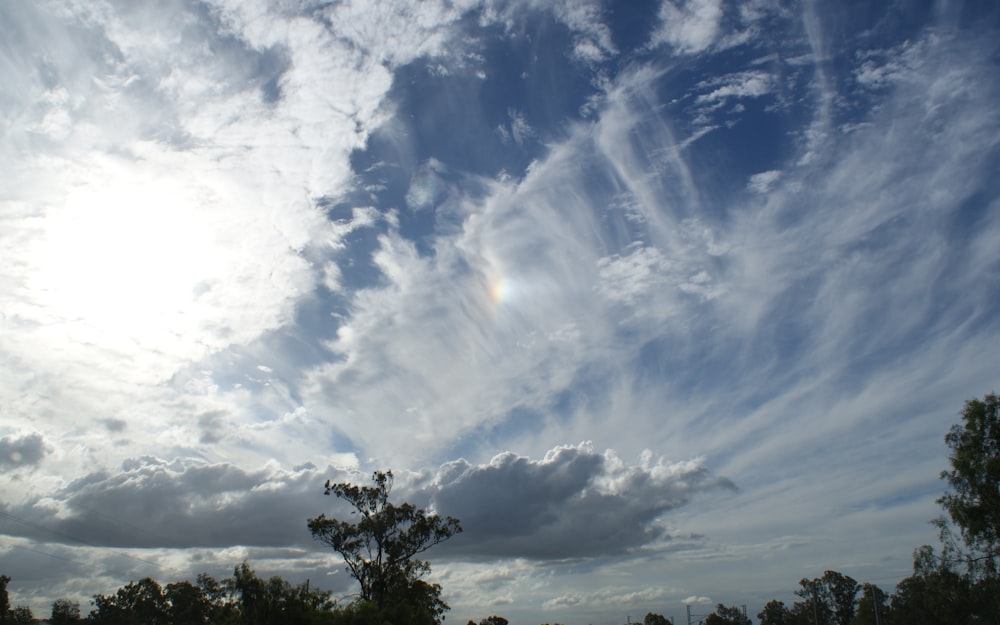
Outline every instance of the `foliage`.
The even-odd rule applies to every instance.
[[[10,609],[9,598],[7,586],[11,579],[8,575],[0,575],[0,623],[5,623]]]
[[[881,625],[889,609],[887,604],[889,597],[883,590],[869,583],[863,583],[857,600],[855,615],[850,625]]]
[[[1000,398],[994,393],[985,396],[982,400],[974,399],[966,401],[962,414],[963,423],[954,425],[946,436],[945,441],[951,449],[950,462],[952,470],[942,472],[941,477],[947,481],[952,490],[937,500],[958,528],[966,545],[973,552],[967,559],[971,573],[987,577],[997,575],[1000,564],[1000,455]]]
[[[751,620],[745,615],[744,610],[736,606],[726,606],[720,603],[717,606],[715,611],[707,616],[703,622],[706,625],[751,625]]]
[[[19,606],[10,610],[6,617],[6,623],[13,625],[32,625],[35,621],[32,611],[28,606]]]
[[[647,613],[643,620],[643,625],[673,625],[671,620],[658,613]]]
[[[479,625],[508,625],[509,622],[505,617],[493,615],[485,618],[480,621]],[[476,625],[474,621],[470,620],[467,625]]]
[[[49,622],[52,625],[74,625],[81,622],[80,603],[66,599],[57,599],[52,604]]]
[[[820,578],[800,580],[800,589],[795,593],[806,600],[795,604],[801,607],[800,611],[813,612],[814,621],[821,625],[849,625],[854,615],[855,605],[855,599],[859,587],[857,582],[852,578],[835,571],[827,570]]]
[[[0,625],[28,625],[35,622],[34,616],[30,608],[26,606],[19,606],[12,609],[10,607],[7,585],[12,579],[6,575],[0,575]]]
[[[121,588],[113,595],[95,595],[93,601],[96,609],[91,614],[91,620],[101,625],[129,625],[133,623],[143,623],[147,625],[168,625],[167,604],[160,584],[148,577],[136,582],[132,582]]]
[[[440,598],[440,586],[423,583],[420,578],[430,570],[428,563],[414,557],[461,531],[459,521],[451,517],[441,518],[407,503],[396,505],[388,501],[394,479],[392,472],[376,471],[373,475],[374,486],[357,486],[349,483],[325,484],[325,495],[331,494],[350,503],[360,517],[356,523],[321,516],[308,520],[308,526],[314,538],[330,546],[342,556],[350,573],[361,585],[360,600],[372,602],[382,610],[403,611],[402,601],[428,611],[437,623],[447,606]]]
[[[764,607],[757,615],[760,625],[789,625],[791,622],[791,616],[783,601],[771,600]]]

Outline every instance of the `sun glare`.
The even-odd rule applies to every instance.
[[[63,326],[71,339],[117,349],[136,347],[159,349],[194,329],[199,321],[198,285],[218,273],[218,260],[207,221],[198,214],[196,198],[176,180],[156,180],[149,176],[131,176],[119,171],[109,179],[75,188],[69,193],[63,206],[54,207],[45,218],[44,238],[36,249],[35,270],[30,286],[35,303],[41,306],[46,322]]]

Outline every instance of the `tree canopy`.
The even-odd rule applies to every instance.
[[[448,607],[440,598],[440,586],[419,579],[430,570],[428,563],[415,557],[431,547],[452,537],[462,530],[459,521],[452,517],[441,518],[407,503],[396,505],[389,501],[393,483],[393,472],[375,471],[372,486],[325,482],[325,494],[335,496],[351,504],[359,518],[353,522],[320,516],[308,520],[308,526],[314,538],[330,546],[342,556],[350,573],[360,584],[360,599],[374,603],[382,611],[402,602],[431,613],[436,622]]]
[[[981,399],[972,399],[967,401],[961,414],[963,422],[953,426],[944,439],[952,451],[950,457],[951,470],[942,472],[941,477],[947,481],[952,490],[937,500],[960,531],[962,539],[970,551],[967,559],[975,568],[989,575],[997,574],[1000,563],[1000,463],[1000,400],[994,392]]]

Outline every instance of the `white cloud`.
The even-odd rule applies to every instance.
[[[715,103],[730,98],[760,97],[771,92],[773,88],[773,81],[771,76],[765,72],[751,71],[731,75],[712,80],[706,86],[713,89],[696,97],[696,102],[700,104],[707,103]]]
[[[754,192],[763,194],[767,193],[783,174],[780,170],[770,170],[752,175],[748,182],[748,188]]]
[[[721,0],[662,0],[658,15],[660,23],[651,38],[651,45],[668,44],[680,52],[694,54],[702,52],[714,44],[720,33],[720,25],[723,13]]]

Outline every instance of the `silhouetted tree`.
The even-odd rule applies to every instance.
[[[888,611],[888,601],[889,597],[886,593],[876,586],[865,582],[861,587],[857,600],[855,615],[850,625],[880,625],[886,622]]]
[[[148,577],[122,587],[113,595],[94,595],[93,602],[96,608],[91,613],[91,620],[101,625],[131,625],[136,622],[145,625],[169,625],[168,605],[161,586],[154,580]]]
[[[726,606],[720,603],[717,606],[715,611],[707,616],[703,622],[706,625],[751,625],[751,621],[744,613],[742,609],[736,606]]]
[[[810,614],[815,625],[849,625],[854,614],[858,583],[852,578],[835,571],[826,571],[822,577],[810,580],[803,578],[800,582],[800,588],[795,593],[805,600],[796,604],[793,613]]]
[[[11,579],[8,575],[0,575],[0,624],[6,623],[8,618],[10,609],[9,596],[7,586]]]
[[[7,616],[7,622],[11,625],[32,625],[35,621],[32,610],[26,606],[19,606],[10,610]]]
[[[757,615],[759,621],[759,625],[791,625],[791,617],[788,610],[782,601],[774,600],[770,600]]]
[[[67,599],[56,599],[51,606],[51,614],[49,620],[50,625],[75,625],[82,622],[79,602]]]
[[[643,625],[673,625],[672,621],[661,614],[651,612],[646,614],[643,621]]]
[[[392,471],[373,473],[374,486],[358,486],[347,483],[325,483],[325,495],[332,494],[350,503],[361,518],[355,523],[329,518],[324,515],[308,520],[308,526],[314,538],[330,546],[343,557],[350,573],[361,585],[360,599],[374,603],[381,610],[391,609],[398,611],[414,606],[429,610],[437,622],[448,606],[440,599],[440,585],[423,583],[420,578],[430,570],[429,564],[414,557],[461,531],[459,521],[451,517],[441,518],[407,503],[396,505],[389,502],[393,479]],[[396,605],[403,600],[409,605]]]
[[[899,583],[891,601],[892,623],[900,625],[968,625],[971,621],[970,586],[966,577],[953,570],[948,563],[936,556],[930,546],[924,546],[915,551],[914,558],[914,574]]]

